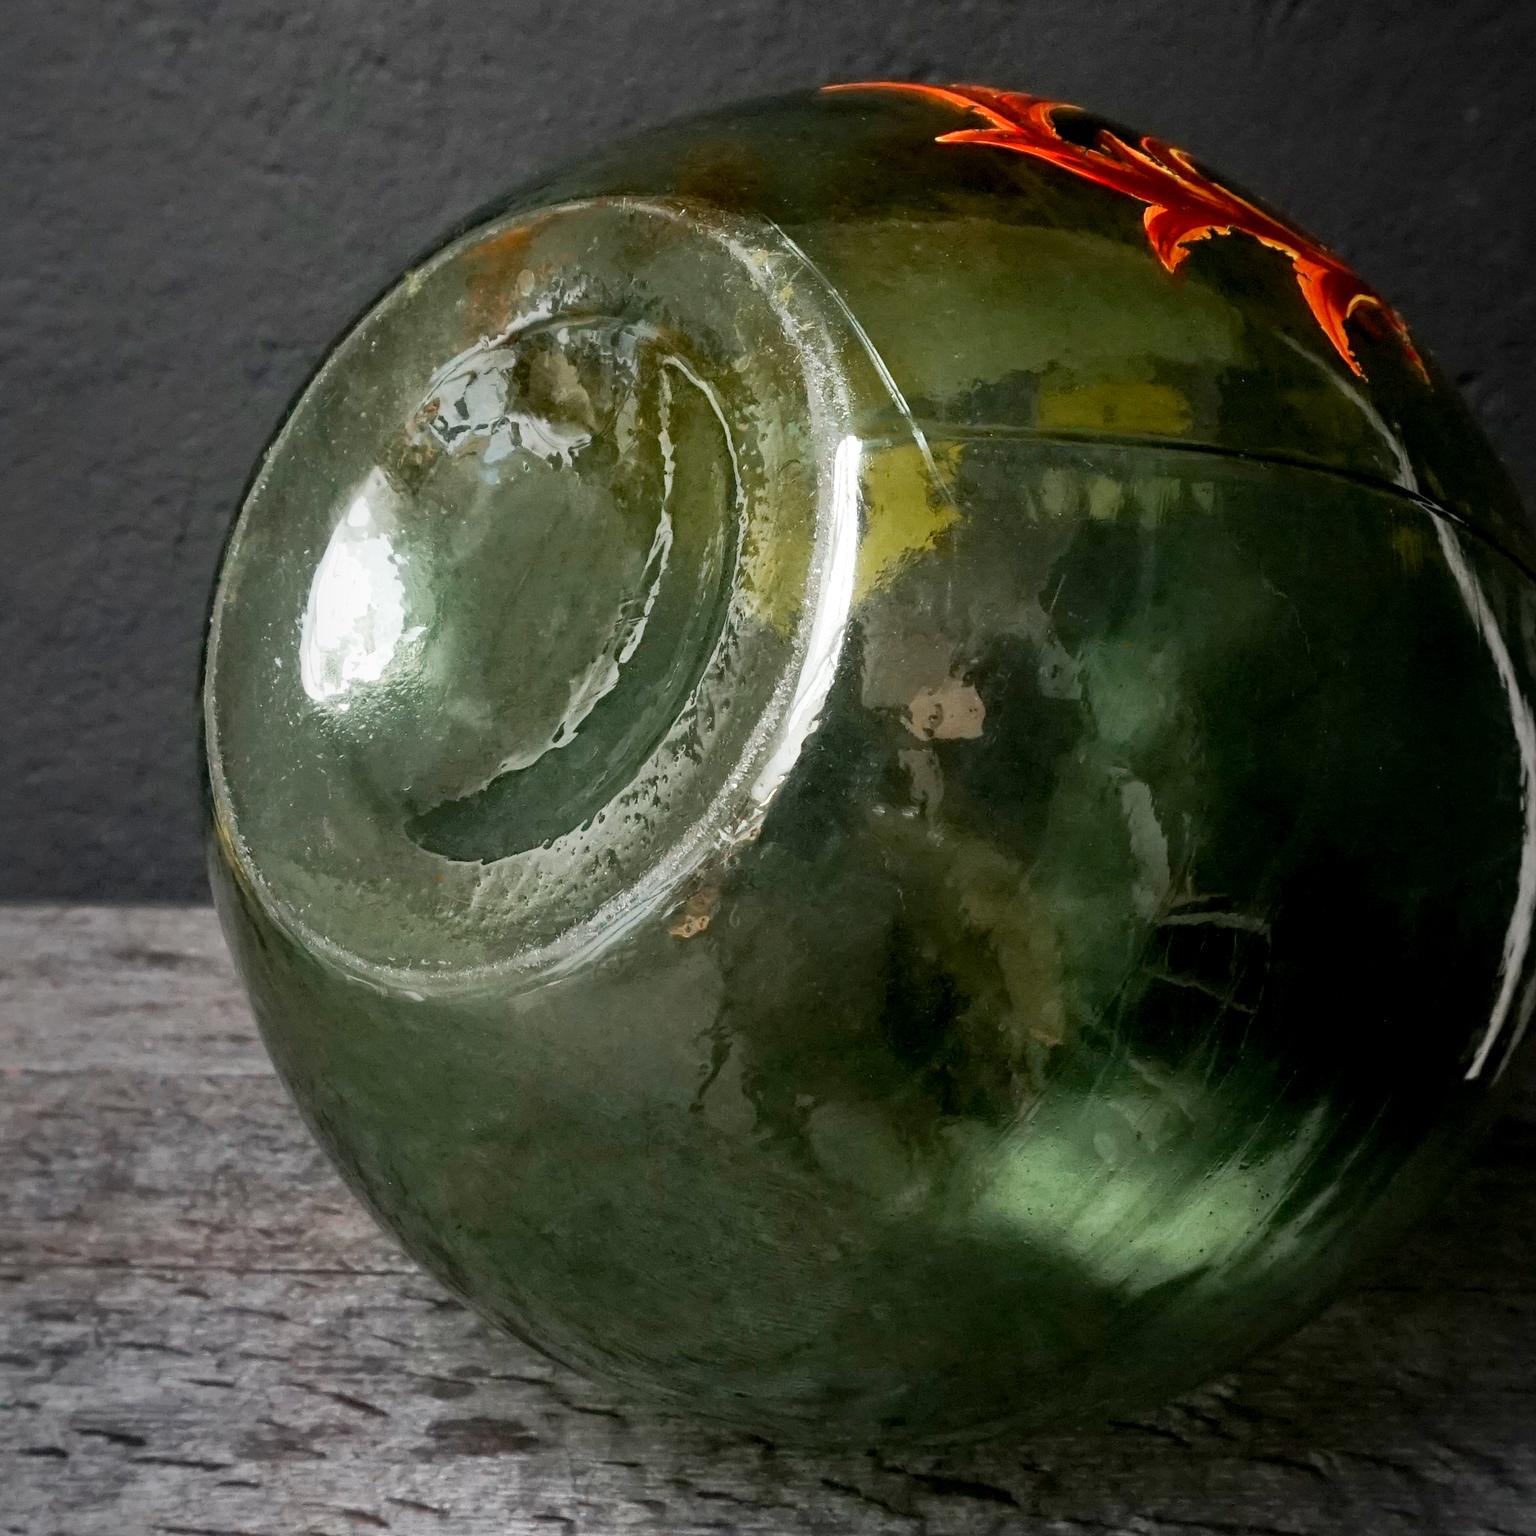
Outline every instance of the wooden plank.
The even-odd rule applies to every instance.
[[[40,1536],[345,1533],[756,1532],[1123,1532],[1146,1536],[1481,1532],[1499,1536],[1536,1531],[1536,1284],[1527,1236],[1536,1226],[1536,1098],[1527,1084],[1453,1200],[1376,1277],[1287,1344],[1179,1404],[1111,1427],[951,1453],[813,1454],[658,1416],[554,1366],[482,1325],[399,1255],[342,1190],[265,1068],[206,912],[0,910],[0,1417],[0,1532]]]
[[[165,1076],[96,1069],[71,1074],[10,1071],[0,1083],[0,1165],[8,1172],[4,1220],[0,1224],[0,1263],[88,1263],[246,1270],[305,1269],[403,1270],[410,1267],[344,1190],[273,1076]]]
[[[1536,1475],[1536,1407],[1527,1373],[1536,1315],[1531,1296],[1466,1294],[1453,1306],[1400,1291],[1362,1293],[1241,1375],[1159,1413],[1084,1436],[1057,1436],[952,1455],[804,1453],[649,1415],[497,1338],[417,1276],[234,1275],[65,1266],[11,1279],[0,1328],[10,1410],[0,1420],[6,1467],[0,1529],[89,1533],[188,1528],[250,1532],[391,1530],[540,1531],[568,1520],[580,1531],[731,1529],[745,1531],[992,1531],[1034,1516],[1030,1528],[1129,1531],[1461,1532],[1529,1530]]]
[[[98,1066],[153,1073],[182,1071],[268,1073],[267,1067],[211,908],[21,906],[0,904],[0,1066],[69,1071]]]

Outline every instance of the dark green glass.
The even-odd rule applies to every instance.
[[[757,104],[662,130],[504,200],[415,266],[342,339],[301,394],[258,468],[231,537],[211,613],[204,695],[214,891],[277,1068],[352,1186],[411,1252],[488,1317],[564,1360],[698,1413],[809,1440],[960,1436],[1097,1415],[1188,1387],[1297,1323],[1436,1195],[1486,1118],[1533,1007],[1532,533],[1495,460],[1396,313],[1323,248],[1174,149],[1058,105],[989,91],[870,85]]]

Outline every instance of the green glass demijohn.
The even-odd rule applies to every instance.
[[[276,1067],[345,1178],[410,1252],[488,1318],[566,1362],[689,1412],[805,1441],[939,1440],[1100,1416],[1188,1388],[1297,1324],[1436,1195],[1486,1118],[1532,1010],[1534,534],[1486,444],[1396,312],[1324,247],[1175,148],[1060,104],[1009,92],[878,83],[759,102],[652,132],[503,198],[409,270],[343,337],[299,396],[257,468],[229,541],[211,613],[203,699],[214,890]]]

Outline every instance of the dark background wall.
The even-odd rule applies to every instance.
[[[1315,228],[1396,300],[1462,385],[1529,495],[1536,491],[1536,277],[1536,5],[1530,0],[1350,0],[587,0],[586,5],[507,0],[6,0],[0,19],[0,130],[5,148],[0,280],[0,897],[197,899],[202,892],[192,702],[202,609],[222,534],[247,470],[286,400],[341,323],[451,220],[529,173],[645,123],[740,96],[865,76],[985,80],[1076,101],[1184,144]]]

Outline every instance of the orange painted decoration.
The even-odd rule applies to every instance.
[[[960,85],[945,87],[899,82],[865,82],[824,86],[825,91],[878,90],[906,92],[978,115],[986,125],[938,135],[937,143],[988,145],[1040,159],[1146,205],[1143,221],[1149,245],[1170,273],[1182,264],[1192,243],[1212,236],[1241,232],[1289,258],[1304,302],[1339,355],[1357,377],[1365,374],[1350,345],[1346,322],[1358,312],[1368,312],[1397,340],[1420,376],[1428,376],[1400,315],[1332,252],[1276,216],[1212,179],[1180,149],[1149,135],[1130,143],[1109,127],[1099,127],[1090,146],[1064,138],[1056,128],[1055,114],[1080,110],[1068,104],[981,86]]]

